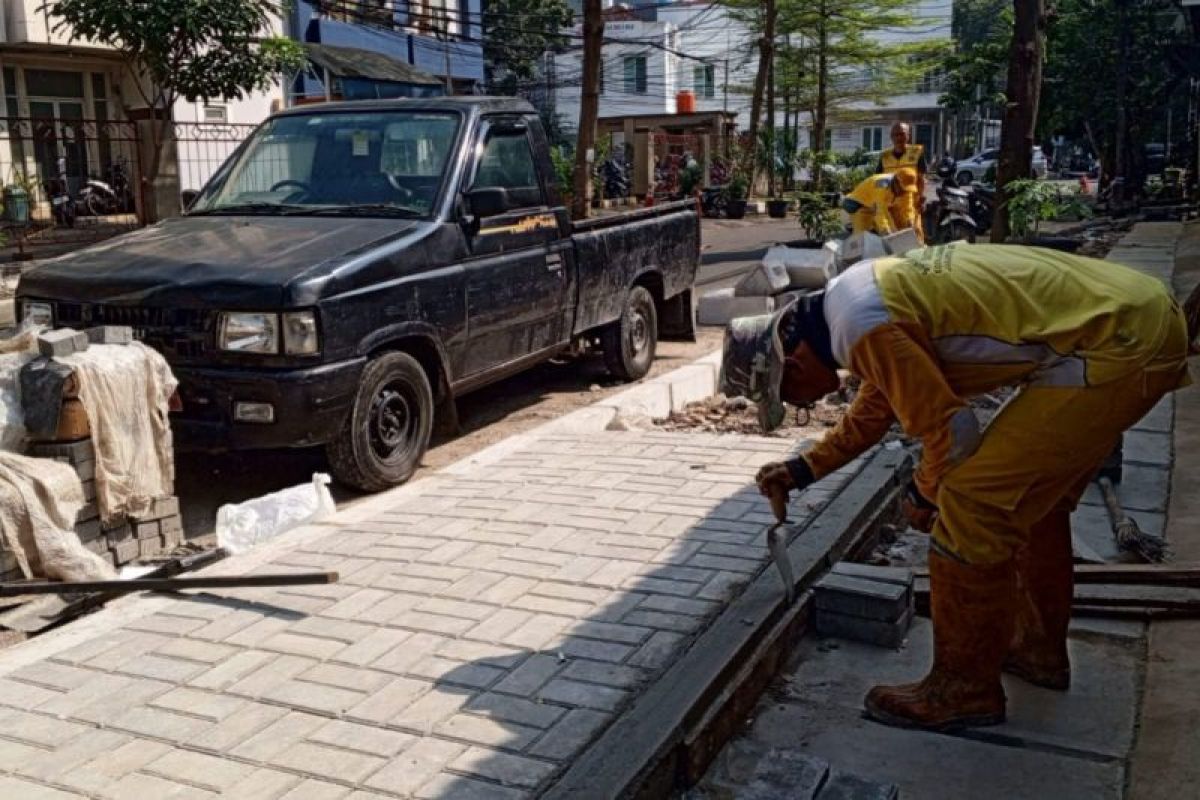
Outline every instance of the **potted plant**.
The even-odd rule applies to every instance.
[[[1055,183],[1030,179],[1020,179],[1006,184],[1006,204],[1011,234],[1010,239],[1025,244],[1031,244],[1073,251],[1079,247],[1079,241],[1063,237],[1045,237],[1037,235],[1041,222],[1068,216],[1084,219],[1091,216],[1092,210],[1078,190],[1062,191]]]
[[[742,219],[746,213],[749,182],[744,172],[739,170],[732,174],[724,189],[727,201],[726,208],[726,213],[729,219]]]
[[[29,224],[31,203],[35,201],[38,184],[36,177],[19,170],[14,167],[10,179],[3,192],[4,206],[4,218],[11,223],[22,226]]]
[[[808,238],[807,246],[820,247],[827,240],[835,237],[842,232],[843,226],[839,212],[829,207],[826,199],[823,195],[811,192],[802,192],[797,194],[797,202],[799,223]]]
[[[694,161],[691,161],[679,171],[679,180],[680,192],[684,198],[697,196],[703,180],[703,169],[700,164]]]

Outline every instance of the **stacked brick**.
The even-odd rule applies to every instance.
[[[840,562],[815,586],[816,629],[821,636],[849,639],[891,648],[899,647],[907,634],[914,614],[914,582],[911,570]]]

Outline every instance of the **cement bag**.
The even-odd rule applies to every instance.
[[[337,510],[328,488],[330,476],[324,473],[314,473],[311,483],[296,486],[237,504],[225,504],[218,510],[216,526],[218,545],[232,554],[240,553],[256,545],[274,538],[291,529],[328,518]]]

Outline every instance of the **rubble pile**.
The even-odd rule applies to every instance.
[[[766,434],[761,431],[755,404],[743,398],[727,398],[721,395],[690,404],[683,410],[652,422],[657,428],[665,431],[754,435],[764,435],[774,438],[794,438],[804,433],[821,432],[836,425],[846,411],[848,403],[839,392],[819,401],[812,409],[796,409],[789,407],[784,422],[778,429]]]

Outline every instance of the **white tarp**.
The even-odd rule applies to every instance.
[[[117,575],[111,564],[83,546],[74,530],[76,517],[84,502],[82,485],[75,471],[70,466],[50,459],[34,458],[7,452],[0,452],[0,534],[7,548],[16,558],[25,577],[42,577],[67,581],[113,579]]]
[[[172,495],[174,474],[173,447],[168,415],[170,398],[178,384],[162,355],[138,342],[122,345],[92,345],[85,351],[57,359],[73,368],[78,379],[80,397],[87,415],[96,457],[95,479],[98,505],[102,519],[109,521],[124,515],[137,516],[148,513],[155,498]]]

